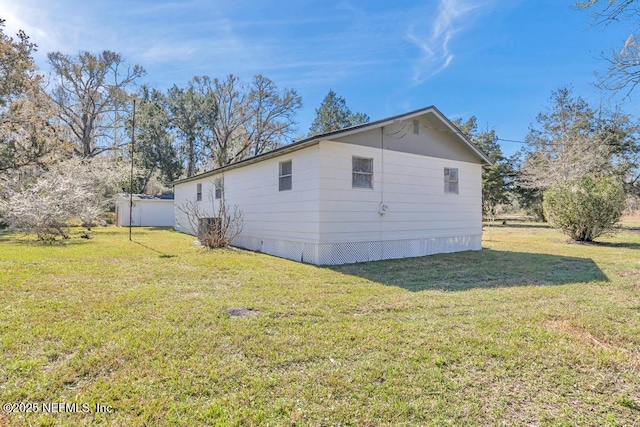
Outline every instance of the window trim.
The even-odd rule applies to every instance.
[[[216,178],[214,182],[214,199],[219,201],[222,197],[224,189],[223,186],[223,182],[222,178]]]
[[[373,189],[373,177],[374,171],[373,158],[358,156],[353,155],[352,158],[352,189]],[[355,171],[355,159],[360,160],[367,160],[370,164],[370,172]],[[356,185],[356,180],[354,179],[356,175],[363,176],[368,176],[369,185],[367,186]]]
[[[444,194],[459,194],[459,168],[444,167]],[[455,169],[455,180],[451,180],[451,171]],[[455,191],[451,191],[451,184],[455,182]]]
[[[196,192],[196,201],[202,201],[202,183],[197,183]]]
[[[278,192],[285,191],[291,191],[292,189],[293,180],[292,178],[293,174],[292,159],[290,159],[285,161],[279,162],[278,181]],[[289,173],[283,173],[283,165],[289,163],[289,167],[290,171]],[[285,183],[288,182],[288,187],[282,184]]]

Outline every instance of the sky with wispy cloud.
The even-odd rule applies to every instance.
[[[48,71],[46,52],[57,51],[73,54],[83,50],[95,52],[110,50],[121,53],[129,63],[142,65],[147,71],[144,82],[161,89],[185,85],[195,74],[221,78],[231,73],[247,80],[259,72],[282,86],[297,89],[305,104],[298,116],[300,134],[306,133],[321,100],[331,88],[344,98],[353,110],[367,113],[374,120],[434,104],[452,119],[476,116],[481,127],[495,127],[500,138],[522,140],[554,88],[568,84],[591,101],[599,101],[602,96],[594,87],[594,72],[607,66],[600,53],[619,48],[627,38],[629,29],[623,26],[591,28],[590,14],[572,9],[572,0],[369,0],[263,0],[55,0],[0,0],[0,18],[7,20],[5,31],[11,35],[21,28],[40,46],[35,60],[43,71]],[[520,147],[506,142],[503,147],[508,154]],[[633,99],[626,99],[627,109],[635,113]]]

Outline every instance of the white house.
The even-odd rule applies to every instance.
[[[133,198],[132,219],[131,226],[151,226],[174,227],[174,204],[173,195],[162,195],[158,196],[139,194],[134,194]],[[130,198],[129,194],[122,194],[116,198],[116,226],[129,226],[130,202]]]
[[[243,232],[231,242],[235,246],[317,265],[328,265],[417,256],[439,253],[481,249],[482,225],[482,199],[481,168],[490,160],[441,113],[433,106],[405,114],[305,139],[243,161],[175,182],[175,229],[191,234],[185,214],[179,207],[195,200],[213,216],[222,198],[220,182],[224,182],[224,199],[228,207],[239,206],[244,216]]]

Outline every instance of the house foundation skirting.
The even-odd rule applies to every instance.
[[[482,246],[482,235],[473,235],[450,237],[440,237],[394,240],[358,242],[326,243],[316,243],[271,239],[240,235],[235,238],[231,245],[238,247],[315,265],[334,265],[390,259],[417,257],[441,253],[446,253],[473,250],[480,250]]]

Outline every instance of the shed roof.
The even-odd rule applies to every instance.
[[[133,194],[133,199],[136,200],[162,201],[172,201],[174,198],[174,194],[169,194],[152,195],[142,194]],[[128,193],[123,193],[118,196],[119,199],[124,199],[129,200],[130,196]]]

